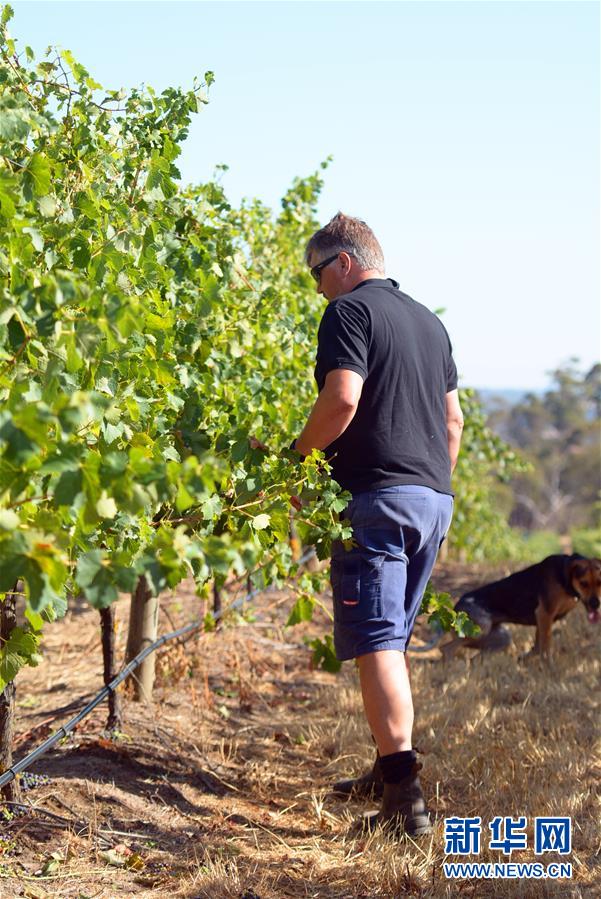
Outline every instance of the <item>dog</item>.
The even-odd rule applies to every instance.
[[[581,602],[591,623],[599,622],[601,598],[601,559],[589,559],[577,554],[569,555],[551,555],[539,563],[502,579],[465,593],[454,607],[456,612],[463,611],[480,627],[481,633],[475,637],[456,638],[441,648],[445,660],[449,659],[460,646],[486,650],[505,649],[511,642],[511,636],[504,623],[536,626],[535,640],[530,654],[539,654],[546,660],[551,656],[552,623],[566,615]]]

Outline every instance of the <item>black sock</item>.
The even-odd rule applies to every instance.
[[[415,750],[409,750],[394,753],[384,756],[380,756],[380,761],[384,783],[396,784],[400,782],[411,774],[416,758]]]

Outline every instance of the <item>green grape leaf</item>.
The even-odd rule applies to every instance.
[[[286,622],[286,626],[292,626],[302,622],[312,620],[315,603],[312,597],[307,594],[302,594],[295,603]]]
[[[14,680],[19,670],[26,665],[35,666],[40,662],[39,648],[40,640],[38,635],[20,626],[13,628],[8,639],[0,649],[0,691],[4,690],[7,684]]]
[[[28,163],[23,173],[25,192],[26,196],[30,198],[32,196],[41,197],[48,194],[51,184],[51,172],[49,163],[47,157],[41,153],[34,153],[30,158]]]
[[[263,513],[256,516],[252,519],[252,524],[255,530],[261,530],[268,527],[270,523],[270,517],[267,513]]]
[[[316,638],[307,642],[309,646],[313,649],[312,662],[312,666],[316,669],[322,669],[331,673],[337,673],[341,668],[341,663],[337,660],[334,648],[332,635],[327,634],[323,640]]]
[[[86,598],[91,605],[98,609],[107,608],[117,599],[118,592],[110,572],[105,562],[107,561],[101,550],[92,550],[82,555],[79,559],[75,577],[75,581],[85,594]]]

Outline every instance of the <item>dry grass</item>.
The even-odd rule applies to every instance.
[[[532,629],[514,627],[515,645],[506,653],[484,656],[461,654],[444,668],[441,661],[413,658],[412,675],[416,709],[415,744],[423,760],[422,784],[437,822],[432,836],[417,843],[357,834],[353,823],[366,806],[328,796],[328,784],[371,763],[374,748],[363,720],[355,669],[349,663],[339,676],[307,671],[307,653],[299,644],[299,630],[282,633],[280,626],[288,603],[262,611],[261,622],[199,640],[188,665],[178,647],[159,664],[162,680],[152,715],[145,707],[128,703],[126,729],[130,740],[107,746],[98,740],[101,716],[37,768],[52,775],[53,783],[35,793],[35,803],[67,816],[53,798],[59,795],[77,817],[87,819],[89,829],[78,837],[25,820],[19,837],[24,843],[21,872],[31,876],[50,852],[60,848],[64,859],[51,881],[35,881],[39,894],[18,892],[31,883],[17,877],[19,855],[6,851],[0,896],[37,895],[80,897],[178,896],[182,899],[283,899],[288,896],[351,899],[378,897],[530,896],[599,897],[598,788],[601,767],[598,740],[599,637],[578,609],[557,627],[553,668],[518,660],[533,638]],[[443,876],[443,818],[452,815],[481,815],[484,825],[496,815],[571,815],[573,819],[573,881],[446,881]],[[109,827],[141,836],[112,838],[144,858],[142,871],[108,867],[102,856],[100,839]],[[51,696],[28,674],[29,703],[39,700],[39,715],[68,696]],[[56,644],[48,648],[48,667],[63,653],[61,678],[69,682],[69,661],[54,629]],[[80,641],[96,624],[87,612],[76,621]],[[190,617],[192,598],[180,593],[177,617]],[[511,861],[536,861],[531,850],[513,853]],[[508,859],[487,850],[485,839],[480,861]],[[98,665],[88,673],[91,684],[98,676]]]

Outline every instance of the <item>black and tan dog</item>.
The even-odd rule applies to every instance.
[[[456,638],[442,647],[443,657],[448,660],[460,646],[491,650],[504,648],[511,643],[511,636],[504,623],[536,626],[536,638],[531,652],[549,659],[553,623],[567,614],[581,602],[591,623],[599,621],[601,598],[601,560],[585,558],[579,555],[552,555],[537,564],[497,581],[464,594],[455,607],[455,611],[463,611],[480,627],[481,633],[474,637]]]

